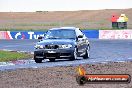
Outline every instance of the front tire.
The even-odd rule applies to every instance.
[[[72,61],[76,59],[77,59],[77,48],[75,48],[74,51],[73,55],[70,60]]]
[[[55,62],[55,59],[49,59],[50,62]]]
[[[90,57],[90,47],[89,44],[86,50],[85,55],[84,54],[83,58],[86,59]]]
[[[34,58],[35,62],[38,63],[42,63],[42,59],[36,58]]]
[[[34,52],[34,59],[36,63],[42,63],[43,58],[36,58],[38,52]]]

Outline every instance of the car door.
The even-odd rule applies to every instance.
[[[76,29],[77,42],[77,46],[79,55],[83,54],[85,52],[86,48],[86,39],[84,34],[78,29]]]

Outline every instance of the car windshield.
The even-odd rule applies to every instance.
[[[76,38],[75,31],[73,30],[64,29],[61,29],[57,30],[50,30],[46,33],[45,38],[46,39],[75,39]]]

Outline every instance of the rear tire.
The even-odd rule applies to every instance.
[[[82,57],[85,59],[89,58],[90,56],[90,47],[89,44],[86,50],[86,54]]]

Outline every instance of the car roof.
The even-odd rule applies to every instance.
[[[72,27],[61,27],[59,28],[53,28],[48,30],[60,30],[65,29],[68,30],[66,29],[71,30],[75,30],[80,28]]]

